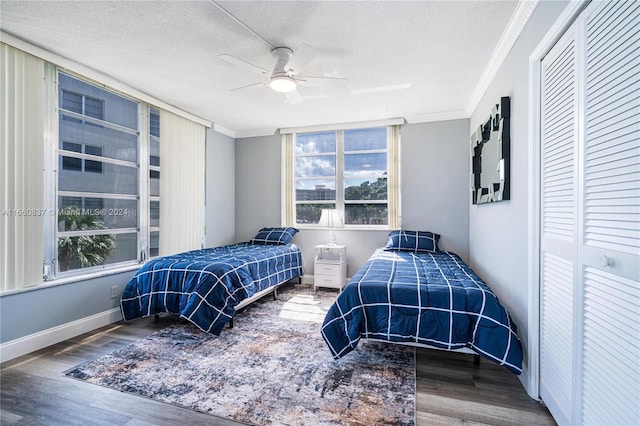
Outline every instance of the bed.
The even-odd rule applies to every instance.
[[[166,313],[178,314],[205,332],[219,335],[225,325],[232,320],[237,310],[256,299],[276,290],[279,285],[302,276],[303,268],[301,249],[290,241],[297,230],[293,228],[263,228],[250,241],[236,244],[186,252],[153,259],[142,266],[125,286],[120,302],[123,319],[127,321],[137,318]]]
[[[473,352],[504,366],[516,374],[522,373],[522,349],[516,326],[491,290],[456,254],[439,250],[438,243],[439,235],[423,231],[393,231],[386,246],[376,250],[365,264],[352,278],[326,314],[321,333],[335,359],[341,358],[356,348],[360,339],[370,339],[450,350]]]

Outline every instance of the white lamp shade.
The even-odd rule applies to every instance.
[[[320,219],[318,223],[321,226],[331,228],[337,228],[344,227],[340,216],[338,210],[334,209],[321,209],[321,215]]]

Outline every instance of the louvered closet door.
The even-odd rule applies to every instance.
[[[542,62],[541,161],[541,358],[540,393],[555,419],[561,424],[606,425],[640,425],[640,1],[618,2],[591,2]]]
[[[540,395],[559,424],[572,424],[572,415],[574,380],[574,293],[577,233],[577,157],[576,153],[578,129],[577,110],[577,72],[576,61],[577,49],[574,30],[572,27],[542,61],[542,92],[541,201],[541,304]]]
[[[585,117],[581,211],[582,233],[579,254],[583,287],[582,396],[582,423],[587,425],[616,424],[640,425],[640,1],[624,2],[597,2],[585,11],[586,54],[584,67]]]

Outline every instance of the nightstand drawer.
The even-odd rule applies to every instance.
[[[342,288],[342,281],[339,277],[326,275],[322,275],[314,274],[314,287],[323,287]]]
[[[314,275],[329,275],[335,277],[340,275],[340,264],[332,264],[316,263],[314,268]]]

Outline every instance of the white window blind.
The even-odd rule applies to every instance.
[[[2,240],[0,247],[0,290],[10,290],[34,286],[42,283],[43,269],[42,250],[44,238],[43,227],[45,212],[43,208],[43,196],[44,178],[43,173],[44,151],[44,90],[45,66],[42,60],[2,43],[0,47],[0,60],[2,76],[0,80],[1,102],[0,127],[2,131],[0,151],[0,233]]]
[[[160,200],[169,200],[160,203],[160,250],[159,255],[166,255],[200,248],[204,234],[205,166],[205,127],[186,119],[164,110],[160,110],[160,132],[162,139],[160,146],[160,156],[162,160],[162,173],[160,189]]]

